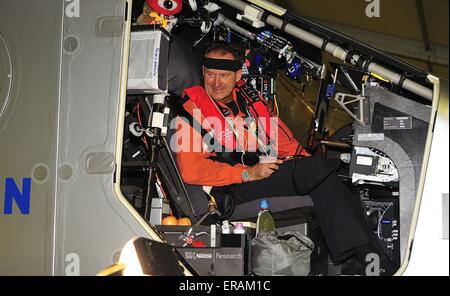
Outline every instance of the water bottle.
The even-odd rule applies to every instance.
[[[269,232],[275,230],[275,223],[271,214],[269,211],[269,208],[268,201],[264,199],[264,200],[261,201],[260,206],[260,210],[258,214],[256,226],[256,236],[260,233]]]

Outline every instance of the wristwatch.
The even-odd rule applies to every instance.
[[[248,170],[243,170],[241,174],[243,182],[247,182],[250,181],[250,176]]]

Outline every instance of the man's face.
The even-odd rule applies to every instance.
[[[204,84],[206,90],[209,95],[214,99],[223,103],[227,103],[232,101],[232,91],[234,88],[236,83],[241,79],[242,75],[242,70],[239,70],[236,72],[224,70],[210,69],[203,68]],[[224,54],[219,52],[210,52],[204,57],[214,59],[223,59],[234,60],[233,54],[229,53]]]

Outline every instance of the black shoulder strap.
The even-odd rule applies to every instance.
[[[201,124],[194,119],[192,115],[183,108],[182,104],[188,101],[189,99],[188,95],[186,95],[181,99],[181,104],[177,103],[173,104],[174,105],[176,114],[184,119],[186,119],[187,123],[192,127],[204,137],[204,136],[209,133],[204,129],[202,128]],[[196,124],[193,123],[195,122]]]
[[[193,117],[189,112],[187,112],[181,104],[177,102],[173,104],[173,106],[177,115],[179,116],[184,120],[195,130],[202,136],[202,139],[206,140],[205,143],[211,151],[224,151],[225,148],[222,145],[222,149],[217,150],[219,144],[209,132],[203,128],[201,124],[196,120]],[[186,94],[181,101],[181,102],[185,102],[189,100],[189,98]],[[213,143],[210,142],[213,141]]]

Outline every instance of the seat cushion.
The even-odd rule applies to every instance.
[[[309,207],[313,207],[313,202],[309,194],[304,196],[291,196],[271,197],[263,198],[269,201],[269,207],[272,214],[274,214],[285,211],[293,209]],[[236,206],[232,216],[230,219],[232,221],[238,220],[255,218],[260,210],[260,203],[262,199],[255,200],[240,204]]]

